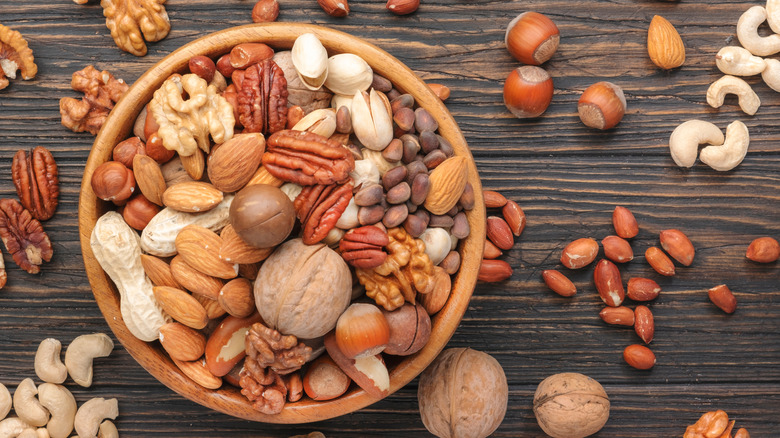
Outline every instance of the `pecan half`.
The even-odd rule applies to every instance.
[[[287,82],[281,68],[272,59],[265,59],[246,68],[243,74],[243,79],[240,84],[237,98],[239,121],[244,127],[246,132],[260,132],[266,135],[282,130],[286,127],[287,119]]]
[[[350,230],[344,235],[339,244],[339,248],[342,256],[347,263],[357,268],[368,269],[373,269],[383,264],[387,257],[387,253],[382,249],[389,244],[389,239],[386,232],[375,226],[370,225],[358,228],[354,228]]]
[[[0,199],[0,236],[7,250],[12,256],[15,263],[30,274],[39,274],[41,263],[50,261],[53,254],[53,249],[48,236],[43,229],[39,221],[32,217],[31,213],[15,200],[11,199]]]
[[[41,221],[51,218],[57,208],[59,192],[58,169],[52,154],[44,147],[38,146],[29,153],[24,150],[19,150],[14,156],[12,166],[12,177],[22,205],[31,212],[34,217]]]
[[[271,135],[266,141],[266,152],[263,157],[263,164],[269,173],[286,182],[293,182],[300,185],[331,184],[345,181],[355,166],[354,158],[349,150],[337,142],[317,134],[303,131],[282,130]]]
[[[352,184],[350,180],[346,183],[339,185],[334,184],[328,185],[322,185],[306,186],[296,198],[294,204],[297,216],[303,226],[302,235],[303,243],[310,245],[317,243],[324,239],[339,219],[352,198]]]
[[[0,24],[0,89],[6,88],[9,84],[8,78],[15,79],[17,70],[19,70],[23,79],[28,80],[32,79],[37,73],[37,66],[34,62],[33,52],[28,46],[27,42],[20,33]]]
[[[61,98],[60,103],[61,124],[75,132],[82,132],[87,131],[96,135],[102,126],[108,114],[122,95],[126,92],[129,87],[122,79],[117,79],[107,71],[98,71],[94,66],[90,65],[72,75],[71,87],[76,91],[84,92],[84,97],[80,101],[73,98]]]
[[[104,9],[103,13],[106,18],[106,24],[117,46],[121,49],[137,56],[143,56],[148,52],[144,40],[152,42],[161,40],[167,35],[170,29],[169,19],[163,4],[167,0],[101,0],[101,5]]]

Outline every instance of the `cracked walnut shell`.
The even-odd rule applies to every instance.
[[[208,154],[210,148],[209,134],[216,144],[220,144],[232,138],[235,121],[232,107],[225,98],[221,96],[215,85],[210,85],[203,79],[194,74],[174,75],[167,79],[155,93],[148,107],[159,127],[158,132],[164,147],[169,150],[175,150],[183,157],[192,156],[199,148]],[[182,95],[184,92],[189,96],[186,100]]]
[[[161,40],[167,35],[170,29],[170,24],[168,16],[163,4],[167,0],[101,0],[101,5],[104,9],[103,13],[106,18],[106,24],[117,46],[121,49],[137,56],[143,56],[148,52],[144,40],[152,42]]]
[[[8,78],[15,79],[17,70],[19,70],[23,79],[28,80],[32,79],[37,73],[37,66],[34,62],[33,52],[28,46],[27,42],[20,33],[0,24],[0,89],[6,88],[9,84]]]
[[[95,135],[99,132],[109,113],[116,103],[130,87],[121,79],[117,79],[107,71],[98,71],[93,65],[89,65],[83,69],[72,74],[71,86],[74,90],[83,92],[84,96],[80,101],[73,98],[60,98],[60,112],[62,119],[61,124],[75,132],[82,132],[87,131]]]

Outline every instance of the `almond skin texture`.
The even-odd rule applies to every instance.
[[[207,228],[196,225],[188,225],[182,229],[176,237],[175,242],[176,249],[185,261],[193,268],[205,274],[224,279],[231,279],[237,277],[237,265],[223,260],[219,258],[219,250],[222,244],[221,238],[215,233]]]
[[[653,352],[648,348],[639,344],[634,344],[624,348],[623,357],[627,364],[634,368],[641,370],[649,370],[656,364],[656,358]]]
[[[201,329],[205,327],[208,322],[208,317],[205,308],[192,296],[186,292],[180,289],[164,286],[156,286],[152,289],[159,306],[175,320],[189,327],[196,329]]]
[[[617,307],[606,307],[598,314],[604,322],[614,325],[633,326],[635,319],[635,312],[629,308],[624,306]]]
[[[660,286],[654,281],[650,279],[638,277],[630,278],[627,285],[627,297],[635,301],[650,301],[658,297],[661,290]]]
[[[762,263],[771,263],[777,261],[780,256],[780,243],[772,237],[761,237],[752,241],[747,250],[746,255],[747,258],[755,262]]]
[[[508,279],[512,274],[512,268],[508,263],[502,260],[483,260],[478,273],[478,280],[488,282],[499,282]]]
[[[172,274],[169,264],[162,260],[154,256],[146,254],[141,254],[141,262],[145,272],[155,286],[166,286],[179,288],[181,287]]]
[[[625,297],[625,291],[622,282],[621,275],[617,267],[610,261],[602,259],[597,264],[594,270],[594,282],[596,287],[603,302],[609,306],[614,307],[620,306]]]
[[[149,201],[157,205],[163,206],[163,202],[162,198],[167,186],[159,164],[149,156],[137,154],[133,160],[133,174],[140,190]]]
[[[686,235],[677,229],[668,229],[670,230],[665,230],[660,233],[660,242],[662,247],[669,255],[680,263],[685,266],[690,266],[694,258],[695,252],[694,246]]]
[[[616,236],[607,236],[601,242],[606,257],[616,263],[625,263],[633,260],[633,251],[629,243],[620,237]]]
[[[454,156],[447,159],[438,166],[430,173],[429,180],[429,192],[424,204],[425,208],[432,214],[441,215],[446,213],[455,206],[463,193],[467,182],[467,161],[465,157],[461,156]]]
[[[598,242],[591,238],[580,238],[570,243],[563,249],[560,261],[566,267],[570,269],[578,269],[586,266],[593,262],[598,254],[599,246]]]
[[[207,168],[209,179],[216,188],[224,192],[236,192],[246,185],[258,169],[265,149],[265,141],[263,135],[258,133],[247,133],[236,135],[222,144],[209,155]]]
[[[646,260],[655,271],[664,276],[675,276],[675,268],[673,263],[669,257],[656,247],[651,247],[646,250],[645,255]]]
[[[224,284],[223,280],[204,274],[188,265],[179,254],[171,260],[170,267],[173,278],[179,285],[174,287],[182,287],[194,294],[214,300],[218,298],[219,292]]]
[[[616,206],[612,216],[613,226],[618,236],[625,239],[629,239],[635,237],[638,233],[638,224],[633,214],[627,208],[620,206]]]
[[[203,334],[191,328],[179,323],[175,322],[163,325],[160,329],[160,333],[159,338],[162,346],[168,353],[171,358],[183,361],[189,361],[196,360],[202,356],[205,350],[206,340]]]
[[[192,361],[181,361],[173,359],[174,362],[181,371],[188,377],[204,388],[211,389],[216,389],[222,386],[222,379],[212,374],[207,368],[203,359]]]
[[[220,291],[217,299],[218,303],[230,314],[236,317],[241,318],[250,316],[256,309],[252,285],[250,281],[244,278],[236,278],[225,284]]]
[[[163,194],[162,200],[164,205],[178,211],[190,213],[195,213],[204,212],[212,209],[218,205],[223,199],[223,193],[211,184],[198,181],[193,181],[189,182],[181,182],[168,187]]]
[[[503,250],[511,250],[514,244],[514,239],[512,231],[506,221],[499,217],[493,216],[489,216],[487,219],[486,233],[489,240],[494,243],[497,247]]]
[[[651,60],[655,65],[663,69],[667,70],[679,67],[685,62],[685,48],[682,40],[679,34],[671,23],[663,17],[656,15],[651,22],[648,31],[647,43],[648,53]]]
[[[709,298],[715,305],[726,313],[731,314],[736,310],[737,303],[736,299],[730,289],[724,284],[709,289],[708,294]]]
[[[564,297],[570,297],[576,294],[576,287],[571,280],[566,277],[563,273],[555,270],[546,270],[542,272],[542,276],[545,283],[552,291]]]
[[[639,304],[634,311],[634,325],[635,331],[640,338],[647,344],[651,342],[654,336],[654,319],[652,313],[648,307]]]

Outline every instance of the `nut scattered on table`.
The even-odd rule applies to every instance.
[[[654,64],[663,69],[668,70],[679,67],[685,62],[685,48],[682,40],[679,34],[672,24],[666,19],[656,14],[650,23],[648,31],[647,42],[648,53],[651,60]]]
[[[136,56],[144,56],[148,52],[144,41],[155,42],[166,37],[170,29],[170,22],[166,11],[163,5],[166,0],[102,0],[103,14],[106,18],[106,25],[109,30],[114,41],[119,48]],[[87,3],[80,0],[76,3]]]
[[[596,433],[605,425],[609,417],[610,405],[609,398],[600,383],[589,377],[579,373],[560,373],[548,377],[539,384],[534,395],[533,410],[539,425],[545,433],[554,438],[582,438]]]
[[[117,79],[107,71],[98,71],[93,65],[89,65],[83,69],[73,73],[71,87],[76,91],[84,92],[84,96],[80,101],[73,98],[67,97],[60,99],[59,107],[63,125],[75,132],[89,132],[94,135],[98,133],[110,111],[129,87],[122,79]]]
[[[20,72],[22,79],[27,80],[34,78],[37,73],[37,66],[34,61],[33,52],[28,46],[27,42],[20,33],[0,24],[0,90],[6,88],[9,84],[8,78],[15,79],[18,70]]]

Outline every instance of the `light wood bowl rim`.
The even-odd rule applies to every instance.
[[[379,400],[354,385],[346,394],[334,400],[319,403],[308,399],[286,405],[282,413],[275,415],[266,415],[254,410],[238,390],[226,385],[217,390],[204,389],[182,374],[157,342],[149,343],[138,340],[129,332],[122,319],[119,307],[119,297],[115,287],[95,259],[90,247],[90,237],[97,218],[110,208],[106,203],[97,199],[90,185],[92,173],[97,166],[110,159],[113,146],[130,135],[133,124],[142,107],[151,99],[151,95],[169,75],[184,71],[188,60],[194,55],[205,55],[214,58],[241,42],[263,42],[277,49],[289,49],[297,36],[309,32],[316,34],[331,54],[349,52],[359,55],[378,73],[390,79],[398,89],[413,95],[417,103],[428,110],[438,122],[440,134],[451,142],[457,155],[468,157],[468,179],[474,188],[476,201],[474,209],[467,213],[472,233],[458,245],[462,261],[460,272],[454,277],[452,294],[445,307],[433,319],[433,328],[430,341],[419,353],[405,358],[391,369],[391,394],[407,384],[426,368],[447,344],[463,317],[476,284],[485,236],[485,211],[480,181],[474,161],[463,136],[455,121],[444,105],[423,82],[406,66],[383,50],[363,40],[345,33],[316,25],[278,22],[240,26],[213,33],[186,44],[161,60],[140,77],[115,107],[97,136],[86,165],[80,193],[79,210],[80,238],[85,267],[96,301],[110,328],[131,356],[155,378],[179,394],[206,407],[243,419],[271,423],[304,423],[323,420],[354,412]]]

